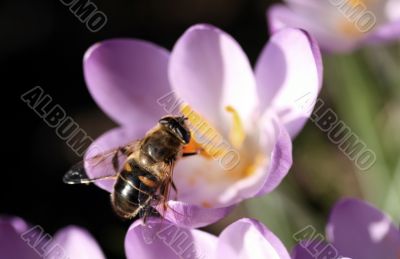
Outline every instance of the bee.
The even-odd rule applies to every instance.
[[[173,181],[173,171],[176,161],[182,157],[194,155],[198,153],[197,149],[191,152],[185,148],[191,140],[191,133],[186,123],[187,118],[183,116],[165,116],[160,119],[155,127],[148,131],[142,139],[133,142],[105,153],[97,155],[88,159],[90,161],[82,161],[70,169],[65,175],[63,179],[64,183],[71,184],[87,184],[100,180],[111,179],[115,179],[115,181],[111,195],[111,201],[112,207],[116,214],[124,219],[144,218],[145,221],[147,216],[157,214],[156,210],[153,207],[162,203],[165,211],[170,189],[171,186],[177,193],[177,189]],[[93,160],[96,166],[111,162],[112,172],[97,178],[91,178],[87,175],[84,165],[93,164]],[[121,159],[123,161],[121,169],[120,164]]]

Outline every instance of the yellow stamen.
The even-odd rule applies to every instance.
[[[231,106],[229,105],[225,107],[226,111],[230,112],[232,116],[233,122],[233,123],[229,136],[231,142],[234,147],[238,149],[241,148],[242,145],[246,135],[245,136],[245,131],[239,115],[237,111]]]
[[[229,133],[229,144],[224,140],[221,134],[204,118],[198,113],[191,108],[188,104],[184,103],[181,107],[181,113],[188,118],[189,124],[192,130],[192,141],[189,143],[188,148],[197,148],[202,150],[203,154],[207,157],[212,157],[217,158],[222,156],[228,152],[230,148],[229,145],[230,144],[237,149],[240,149],[246,136],[245,132],[239,113],[230,105],[225,107],[226,111],[230,113],[232,116],[233,125]]]
[[[355,7],[359,5],[360,4],[364,4],[365,6],[365,2],[362,0],[348,0],[348,3],[353,7]]]
[[[201,154],[208,158],[216,158],[220,157],[229,151],[227,147],[224,143],[223,139],[220,133],[204,118],[200,114],[195,111],[187,104],[182,104],[181,109],[182,114],[187,117],[189,122],[189,126],[192,131],[192,141],[188,144],[197,147],[201,147]]]
[[[353,23],[347,20],[341,20],[338,25],[338,30],[343,33],[347,36],[354,38],[359,37],[363,34]]]

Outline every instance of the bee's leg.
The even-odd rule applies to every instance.
[[[156,201],[161,204],[162,204],[163,208],[164,213],[167,209],[168,208],[167,203],[167,197],[162,193],[165,193],[165,188],[161,188],[159,194],[155,194],[154,197],[155,201]]]
[[[114,168],[115,172],[118,172],[119,168],[119,162],[118,155],[119,151],[117,151],[113,157],[112,160],[113,170]]]
[[[142,218],[144,225],[147,225],[147,221],[149,216],[148,210],[144,208],[140,211],[140,218]]]
[[[144,217],[148,218],[149,217],[159,217],[161,216],[159,212],[154,208],[151,206],[149,206],[146,210],[145,208]]]
[[[152,207],[151,206],[152,210],[157,214],[152,214],[148,216],[156,216],[162,218],[164,218],[164,215],[167,210],[173,211],[172,212],[176,215],[184,216],[183,215],[183,214],[178,212],[168,205],[167,200],[164,195],[159,194],[155,194],[153,197],[153,199],[155,202],[155,204],[162,204],[163,208],[163,212],[162,213]]]
[[[192,138],[190,142],[187,144],[183,146],[182,151],[182,155],[183,157],[195,155],[199,154],[203,149],[196,141]]]
[[[176,186],[174,182],[172,181],[171,180],[171,185],[175,192],[175,196],[177,196],[174,198],[177,198],[178,194],[178,191]]]
[[[197,155],[201,152],[199,151],[195,152],[190,152],[184,153],[183,152],[182,157],[186,157],[190,156]]]
[[[160,194],[154,194],[153,199],[158,202],[163,202],[167,199],[166,198],[164,195]],[[171,186],[175,192],[175,196],[177,196],[174,198],[177,198],[178,192],[177,188],[174,182],[172,181],[170,182]]]
[[[125,147],[119,147],[118,150],[119,151],[123,154],[128,155],[128,149]]]
[[[159,194],[153,194],[153,197],[152,197],[155,202],[161,202],[163,200],[163,196]]]
[[[139,218],[142,218],[144,225],[147,225],[147,222],[150,217],[155,217],[160,218],[161,216],[159,212],[151,206],[150,206],[143,208],[139,213]]]
[[[113,168],[115,171],[116,172],[120,171],[119,170],[119,153],[124,154],[126,154],[127,151],[126,148],[122,147],[119,147],[115,153],[112,158],[112,162]]]
[[[142,218],[143,219],[143,223],[146,227],[147,225],[147,223],[149,214],[147,213],[146,212]]]

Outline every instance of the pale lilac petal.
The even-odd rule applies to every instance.
[[[174,172],[174,179],[178,189],[178,200],[205,208],[223,208],[234,205],[243,200],[254,196],[262,187],[267,178],[267,170],[262,170],[262,167],[269,162],[269,157],[270,153],[262,153],[255,150],[248,150],[248,152],[239,154],[238,161],[240,163],[231,170],[226,170],[222,167],[220,158],[212,159],[206,158],[202,156],[196,156],[180,160],[176,166]],[[244,170],[249,166],[253,166],[253,163],[257,163],[252,170],[255,170],[250,174],[246,175]],[[245,157],[248,153],[255,155]],[[260,147],[250,146],[254,149]]]
[[[162,117],[166,113],[161,106],[157,104],[157,99],[171,91],[168,81],[167,68],[169,57],[168,51],[151,43],[139,40],[119,39],[114,39],[101,42],[94,45],[85,53],[84,62],[84,73],[86,82],[91,95],[104,112],[118,123],[123,125],[136,123],[150,127],[154,124],[153,119]]]
[[[385,0],[386,3],[383,11],[385,14],[384,16],[390,21],[398,21],[400,18],[400,1],[396,0]]]
[[[85,230],[74,226],[70,226],[65,228],[58,231],[55,235],[53,241],[53,245],[55,246],[57,245],[63,252],[65,257],[77,259],[94,259],[92,258],[100,259],[105,258],[103,253],[99,246],[90,234]]]
[[[289,259],[290,257],[287,250],[279,239],[261,223],[255,220],[249,219],[241,219],[230,225],[222,232],[219,238],[218,243],[216,258],[231,258],[244,259],[248,258],[257,259],[263,259],[267,258],[272,259]]]
[[[373,31],[368,36],[365,40],[365,42],[370,43],[374,43],[378,44],[378,43],[391,41],[398,40],[400,39],[400,20],[392,22],[391,22],[378,27]]]
[[[172,86],[178,97],[189,104],[192,108],[203,116],[213,125],[217,127],[223,123],[223,118],[226,113],[225,108],[228,104],[232,106],[240,113],[242,120],[250,120],[258,102],[253,72],[247,57],[237,42],[231,36],[217,28],[210,25],[195,25],[187,30],[177,42],[172,51],[169,72],[169,76]],[[223,126],[220,126],[220,131]]]
[[[253,174],[247,176],[243,176],[243,172],[240,165],[236,166],[232,171],[224,170],[221,165],[219,158],[215,159],[211,159],[200,156],[196,156],[189,158],[180,160],[177,164],[174,171],[174,179],[178,189],[178,199],[184,202],[206,208],[223,208],[234,205],[243,200],[254,196],[261,187],[267,176],[265,171],[256,170]],[[246,164],[246,162],[240,156],[239,160]],[[265,154],[266,159],[269,154]],[[263,161],[264,163],[269,161]]]
[[[400,255],[400,231],[387,216],[369,204],[365,202],[355,199],[344,199],[335,205],[331,213],[327,230],[327,235],[332,244],[336,247],[343,256],[354,258],[372,259],[381,258],[398,258]]]
[[[14,218],[0,217],[0,258],[25,258],[34,259],[43,258],[26,242],[25,242],[21,236],[24,232],[28,231],[28,227],[22,219],[18,218]],[[31,243],[38,239],[32,239]]]
[[[322,49],[328,52],[350,52],[364,44],[375,43],[380,43],[399,39],[399,32],[400,6],[399,1],[394,0],[371,1],[367,5],[367,13],[373,14],[376,20],[372,27],[362,28],[362,30],[357,30],[357,24],[347,19],[341,10],[341,1],[295,0],[287,0],[287,5],[278,4],[271,7],[267,13],[267,18],[269,22],[271,33],[280,29],[289,27],[305,29],[313,35],[318,41]],[[342,27],[347,23],[354,28],[354,32],[350,31],[346,31],[346,27]]]
[[[101,161],[101,163],[99,159],[90,159],[96,155],[109,153],[109,151],[119,147],[121,147],[138,140],[142,138],[146,133],[149,129],[138,123],[138,124],[127,126],[122,126],[122,127],[113,129],[105,133],[95,140],[89,147],[85,155],[86,160],[85,167],[87,173],[90,178],[95,178],[110,175],[115,175],[115,171],[112,165],[112,156],[107,156],[107,159]],[[94,183],[101,188],[107,191],[112,192],[115,180],[99,180]],[[121,156],[120,162],[121,166],[125,157]],[[158,120],[154,120],[152,125],[156,125],[157,121]]]
[[[295,12],[287,6],[283,4],[273,4],[267,11],[267,17],[269,29],[271,33],[275,33],[282,29],[290,27],[293,28],[304,28],[305,24],[309,24],[309,19]]]
[[[323,2],[319,0],[284,0],[283,2],[287,3],[289,5],[305,7],[310,8],[315,8],[319,6],[323,5]]]
[[[179,201],[169,200],[168,205],[171,209],[167,210],[164,214],[160,207],[158,211],[164,215],[165,219],[179,226],[183,227],[194,228],[203,227],[207,225],[211,224],[223,218],[229,214],[233,210],[234,206],[217,208],[206,208],[194,205]]]
[[[296,29],[284,29],[273,35],[261,54],[257,63],[255,71],[259,96],[264,108],[268,108],[274,110],[278,115],[283,124],[284,124],[292,137],[296,136],[308,119],[312,111],[320,89],[322,85],[322,63],[319,48],[315,41],[307,34],[303,31]]]
[[[125,238],[125,247],[126,257],[129,259],[157,259],[161,258],[165,259],[186,258],[200,258],[204,259],[211,258],[216,248],[217,241],[217,237],[202,231],[194,229],[181,228],[166,221],[161,222],[156,219],[150,219],[150,220],[145,227],[140,219],[134,222],[129,229]]]
[[[262,189],[258,191],[257,196],[263,195],[270,192],[276,188],[282,181],[289,171],[293,161],[292,158],[292,142],[290,137],[288,133],[284,127],[278,123],[274,123],[274,121],[269,118],[264,119],[264,124],[263,133],[262,137],[267,139],[265,142],[269,140],[273,144],[272,149],[271,155],[269,160],[268,167],[261,169],[266,171],[267,178],[263,185]],[[263,116],[269,117],[271,115],[267,114]]]
[[[256,196],[263,195],[272,191],[280,184],[289,171],[292,164],[292,141],[286,129],[279,121],[275,115],[267,111],[260,120],[260,125],[259,144],[261,147],[261,153],[266,156],[264,162],[259,164],[252,176],[240,181],[235,184],[228,187],[232,193],[238,192],[237,193],[238,198],[236,202]]]
[[[317,39],[319,44],[324,51],[331,52],[347,52],[352,50],[360,44],[360,40],[348,37],[339,31],[335,22],[337,22],[337,16],[343,19],[346,18],[340,17],[341,13],[336,10],[333,11],[328,8],[320,3],[314,5],[314,3],[308,6],[305,5],[301,6],[301,10],[295,10],[293,8],[280,4],[272,5],[267,11],[267,19],[269,24],[269,28],[272,33],[276,32],[284,28],[298,28],[306,30]]]

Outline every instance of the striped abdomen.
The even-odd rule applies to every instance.
[[[112,204],[115,212],[120,216],[124,218],[132,218],[137,216],[141,211],[146,212],[146,210],[150,208],[150,203],[159,185],[159,179],[155,176],[138,165],[135,160],[128,160],[124,168],[119,175],[114,186],[114,191],[112,194]]]

